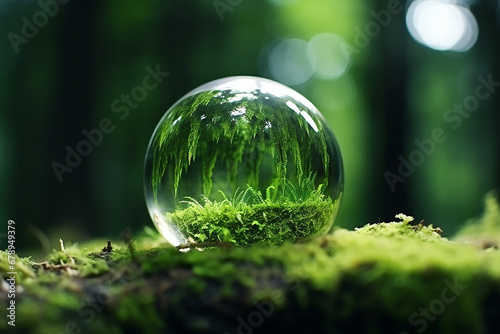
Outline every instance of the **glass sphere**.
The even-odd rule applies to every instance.
[[[212,81],[193,90],[176,102],[164,115],[154,131],[147,150],[144,175],[145,198],[150,215],[159,232],[174,246],[194,244],[228,244],[246,246],[257,243],[278,245],[286,241],[293,242],[328,232],[331,228],[338,211],[343,191],[343,166],[339,148],[332,132],[317,109],[303,96],[282,84],[258,77],[238,76]]]

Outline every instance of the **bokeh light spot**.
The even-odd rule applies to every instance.
[[[279,42],[273,47],[270,53],[268,66],[271,76],[276,80],[286,85],[292,86],[301,84],[307,81],[312,75],[314,71],[308,59],[307,52],[308,43],[306,41],[298,39],[287,39]]]
[[[325,79],[335,79],[345,74],[350,64],[350,58],[344,47],[345,43],[338,35],[331,33],[323,33],[314,36],[310,41],[308,45],[308,56],[312,66],[318,77]]]
[[[429,0],[418,0],[411,3],[408,9],[406,17],[406,21],[408,29],[412,37],[418,42],[430,48],[441,51],[448,50],[460,52],[464,52],[470,49],[475,43],[477,39],[478,31],[477,23],[470,10],[466,8],[447,1]]]

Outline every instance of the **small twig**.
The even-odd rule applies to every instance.
[[[439,233],[437,234],[442,235],[443,231],[440,227],[436,227],[435,229],[434,227],[434,232]]]
[[[46,261],[39,263],[34,263],[31,265],[35,268],[41,267],[42,268],[46,270],[62,270],[73,269],[77,269],[77,267],[76,265],[64,264],[51,264]]]
[[[410,228],[412,228],[415,232],[419,231],[422,227],[427,226],[427,225],[424,220],[422,220],[417,224],[411,225]],[[443,231],[440,227],[437,227],[432,229],[433,231],[434,232],[440,235],[442,235]]]
[[[66,255],[67,255],[73,265],[75,264],[75,262],[73,258],[69,255],[65,249],[64,244],[62,239],[59,239],[61,251]]]
[[[228,242],[223,241],[225,242],[204,242],[200,243],[194,242],[190,242],[176,246],[179,250],[187,250],[191,248],[196,248],[202,250],[203,248],[216,247],[228,249],[231,248],[231,244]]]
[[[73,264],[51,264],[46,261],[39,263],[33,263],[32,266],[34,268],[38,268],[40,267],[45,270],[56,271],[66,271],[68,275],[73,276],[77,276],[79,273],[77,266]]]

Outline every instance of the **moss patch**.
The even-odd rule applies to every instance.
[[[492,192],[485,197],[485,211],[481,218],[470,219],[466,224],[453,238],[455,241],[469,244],[475,247],[486,249],[498,249],[500,246],[500,207],[495,194]]]
[[[211,201],[205,197],[203,205],[191,198],[185,202],[188,207],[167,214],[167,220],[176,226],[183,235],[198,243],[207,243],[228,242],[237,246],[247,246],[257,243],[272,245],[279,245],[287,241],[294,242],[325,233],[331,228],[337,208],[338,202],[336,204],[322,193],[322,186],[314,189],[314,178],[303,179],[300,185],[296,187],[289,182],[285,183],[285,187],[273,193],[274,187],[268,188],[265,200],[261,193],[249,187],[244,191],[237,193],[230,199],[224,197],[223,201]]]
[[[6,320],[0,321],[0,333],[68,333],[72,332],[93,333],[272,333],[280,332],[359,333],[492,333],[500,326],[500,252],[492,246],[485,249],[469,243],[442,238],[438,228],[415,222],[405,215],[399,215],[396,222],[370,224],[355,230],[336,229],[330,234],[300,243],[285,243],[276,248],[257,244],[249,247],[217,248],[184,253],[168,246],[156,232],[148,228],[131,243],[113,242],[112,252],[104,251],[106,240],[84,246],[68,245],[65,251],[54,251],[45,264],[35,263],[29,259],[16,258],[16,328],[9,327]],[[490,200],[484,216],[465,228],[478,234],[486,228],[492,240],[499,237],[491,232],[500,220],[500,212],[494,210],[497,201]],[[5,289],[7,252],[0,252],[0,273],[3,279],[1,288]],[[0,298],[2,305],[7,305],[7,294],[1,293]]]

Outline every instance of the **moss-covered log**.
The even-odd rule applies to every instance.
[[[273,248],[256,245],[246,248],[222,248],[183,252],[168,246],[153,230],[148,229],[131,244],[113,243],[109,248],[104,241],[83,246],[73,245],[52,253],[45,263],[36,263],[27,258],[16,258],[15,299],[8,297],[10,271],[6,252],[0,253],[1,292],[2,311],[4,315],[11,300],[15,300],[15,327],[9,325],[9,313],[0,320],[0,333],[53,334],[70,333],[378,333],[496,333],[500,325],[500,213],[496,201],[490,196],[485,215],[464,228],[455,241],[442,238],[439,229],[416,222],[401,214],[397,222],[368,225],[354,231],[337,229],[332,234],[303,243],[287,244]]]

